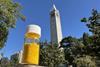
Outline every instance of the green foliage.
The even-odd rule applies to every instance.
[[[0,67],[11,67],[10,62],[10,61],[7,57],[3,57],[0,61]]]
[[[92,43],[91,39],[92,38],[87,35],[89,34],[84,33],[83,38],[82,40],[71,37],[67,37],[63,39],[61,43],[61,47],[63,47],[64,48],[65,60],[68,61],[68,64],[77,64],[78,67],[95,67],[95,62],[91,59],[92,58],[95,57],[95,50],[94,52],[95,48],[94,50],[93,45],[87,45]],[[62,46],[65,42],[67,45],[66,46]],[[92,57],[90,58],[88,57]]]
[[[16,67],[18,65],[19,61],[19,54],[17,53],[13,55],[12,55],[10,59],[10,63],[12,67]]]
[[[51,67],[56,67],[54,66],[58,67],[58,65],[65,62],[64,55],[63,51],[57,47],[50,45],[46,46],[44,46],[44,47],[40,49],[40,65]]]
[[[87,22],[85,22],[85,23],[88,28],[91,33],[92,31],[92,35],[93,33],[91,40],[92,38],[92,42],[93,46],[92,47],[93,51],[91,52],[94,52],[95,50],[96,55],[100,56],[100,49],[99,51],[100,47],[100,13],[98,13],[98,11],[94,9],[93,8],[91,14],[92,14],[88,19],[87,17]],[[88,39],[90,39],[89,37]]]
[[[14,28],[16,24],[16,21],[18,18],[22,18],[20,19],[25,20],[25,16],[24,16],[20,13],[21,9],[21,6],[17,3],[12,0],[0,0],[0,48],[4,47],[5,43],[6,42],[9,31],[10,28]]]
[[[5,27],[4,26],[1,22],[0,24],[0,50],[3,46],[4,48],[4,45],[7,39],[7,36],[9,32],[7,28]]]
[[[81,22],[87,22],[87,17],[86,19],[85,17],[81,19]]]
[[[2,52],[1,54],[2,58],[0,58],[0,67],[17,67],[17,66],[19,63],[19,54],[17,53],[11,56],[9,61],[8,57],[4,57]]]
[[[75,59],[74,61],[77,65],[77,67],[96,67],[95,59],[90,56],[86,55],[87,56],[80,57]]]
[[[77,56],[83,55],[84,49],[83,51],[84,46],[80,40],[79,42],[79,39],[69,36],[65,38],[61,41],[61,47],[65,48],[64,49],[65,59],[69,62],[67,63],[72,64],[74,60]]]
[[[85,46],[92,45],[93,43],[93,37],[91,35],[90,37],[88,33],[83,33],[82,41]]]
[[[100,20],[99,22],[100,18],[100,13],[97,12],[99,11],[92,9],[92,14],[89,18],[85,18],[87,19],[86,25],[89,29],[89,31],[93,33],[93,39],[94,37],[93,41],[94,39],[94,44],[99,44],[100,42]],[[82,19],[84,20],[84,18]],[[84,22],[86,21],[82,21]]]
[[[14,2],[12,1],[14,0],[0,0],[0,23],[5,23],[6,27],[11,28],[15,27],[16,21],[16,19],[20,17],[21,19],[23,17],[20,12],[21,8],[21,7],[18,3]]]
[[[60,41],[61,47],[65,47],[65,48],[69,46],[81,45],[80,44],[82,45],[82,43],[76,38],[69,36],[64,38],[63,38],[61,42]]]

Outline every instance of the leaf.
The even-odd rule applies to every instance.
[[[81,19],[81,22],[87,22],[87,19],[85,17]]]

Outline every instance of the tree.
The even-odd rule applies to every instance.
[[[1,24],[0,25],[0,50],[3,46],[4,48],[4,45],[7,40],[8,32],[9,32],[7,28],[3,26],[5,25]]]
[[[62,38],[61,45],[62,46],[59,46],[64,48],[65,60],[68,61],[68,64],[73,64],[74,59],[78,56],[84,55],[83,54],[84,50],[83,49],[84,46],[80,40],[79,42],[79,39],[69,36],[67,38],[66,36],[63,40]]]
[[[94,9],[92,9],[92,16],[88,17],[90,18],[85,18],[85,17],[81,19],[81,22],[85,22],[87,27],[89,28],[89,31],[93,33],[93,39],[94,37],[93,41],[94,39],[94,44],[95,44],[99,45],[100,43],[100,13],[98,13],[98,11]]]
[[[98,11],[94,9],[92,9],[92,14],[89,18],[85,18],[85,17],[81,19],[81,22],[84,22],[89,29],[90,33],[91,31],[93,35],[92,34],[93,46],[94,50],[97,56],[98,54],[100,57],[100,13],[98,13]]]
[[[19,61],[19,53],[15,53],[15,54],[11,56],[10,61],[10,63],[12,67],[16,67],[18,65]]]
[[[64,38],[63,38],[61,42],[60,41],[61,46],[59,47],[64,47],[73,46],[80,45],[81,42],[76,38],[72,37],[73,36],[69,36]]]
[[[83,33],[83,44],[85,45],[89,45],[89,41],[87,40],[89,40],[89,36],[88,33]]]
[[[0,0],[0,49],[4,47],[6,40],[7,42],[7,37],[9,33],[9,29],[12,28],[14,28],[16,24],[17,19],[20,18],[23,20],[25,20],[25,17],[20,13],[21,9],[21,6],[17,3],[12,0]]]
[[[3,57],[0,61],[0,67],[11,67],[10,62],[10,61],[7,57]]]
[[[87,56],[80,57],[75,59],[74,61],[77,65],[77,67],[96,67],[95,59],[90,56],[86,55]]]
[[[48,46],[44,46],[44,47],[40,49],[40,65],[51,67],[58,67],[60,65],[58,64],[63,64],[65,61],[64,57],[65,59],[63,51],[57,47],[50,45],[46,45]]]

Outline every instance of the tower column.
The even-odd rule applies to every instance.
[[[53,44],[57,43],[55,44],[59,44],[62,39],[62,34],[61,23],[59,11],[56,9],[55,5],[53,5],[53,7],[50,13],[50,25],[51,39],[51,43]]]

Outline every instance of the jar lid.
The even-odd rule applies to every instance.
[[[29,25],[28,25],[27,29],[27,33],[33,33],[38,34],[41,38],[41,30],[40,26],[33,24]]]

